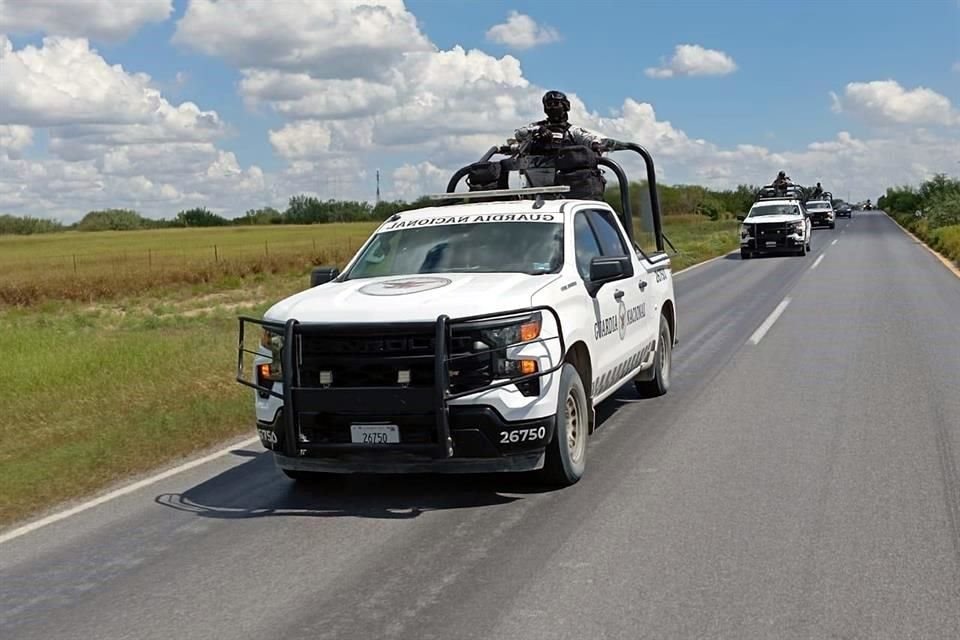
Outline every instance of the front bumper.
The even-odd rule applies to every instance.
[[[320,444],[298,441],[296,455],[287,455],[285,424],[282,408],[274,422],[257,421],[257,432],[264,447],[274,452],[276,464],[282,469],[337,473],[472,473],[530,471],[542,468],[546,445],[553,439],[556,428],[556,419],[553,415],[536,420],[506,421],[493,408],[480,406],[459,406],[450,408],[449,425],[453,456],[441,458],[424,451],[407,450],[403,446],[390,444],[361,446],[349,444],[349,424],[324,430],[327,440],[337,440],[341,442]],[[423,426],[409,423],[400,426],[400,441],[423,440],[426,430]]]
[[[801,248],[806,241],[803,235],[794,231],[791,226],[776,224],[769,225],[754,225],[750,230],[751,234],[745,238],[741,236],[740,247],[744,250],[754,253],[775,252]]]
[[[812,226],[827,226],[835,222],[835,218],[828,215],[815,215],[811,214],[810,220]]]
[[[293,320],[282,324],[242,317],[237,381],[258,390],[258,434],[264,446],[275,453],[277,464],[286,469],[332,472],[454,472],[521,471],[542,468],[545,447],[553,439],[556,426],[556,373],[563,364],[564,343],[558,314],[546,307],[452,320],[443,316],[434,323],[348,325],[301,324]],[[270,389],[243,379],[243,360],[244,348],[244,323],[257,324],[284,333],[281,383]],[[501,322],[504,317],[542,312],[544,337],[480,351],[451,353],[452,345],[463,345],[463,339],[452,339],[474,330],[478,323]],[[339,361],[362,361],[390,374],[372,379],[355,376],[339,387],[329,383],[335,376],[317,384],[313,369],[316,361],[315,344],[339,340],[349,333],[352,346],[367,346],[355,355],[339,354]],[[495,352],[514,358],[538,360],[537,373],[494,381],[464,383],[465,363]],[[408,342],[403,333],[413,331],[421,336],[428,329],[435,334],[429,346],[419,340],[416,354],[370,353],[369,342],[403,346]],[[390,442],[362,443],[353,433],[357,425],[384,427],[396,435]],[[396,383],[396,368],[404,369],[409,380],[411,368],[420,378],[420,386]],[[503,395],[513,396],[519,405],[504,404]],[[528,386],[521,396],[521,386],[536,383],[535,392]],[[555,349],[544,343],[557,341]],[[265,415],[266,406],[277,407]]]

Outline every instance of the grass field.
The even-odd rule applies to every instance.
[[[27,306],[51,299],[94,302],[166,288],[172,290],[185,285],[206,284],[216,287],[235,285],[238,279],[263,273],[302,272],[312,264],[343,264],[376,226],[373,222],[323,225],[238,227],[109,232],[69,232],[28,236],[0,236],[0,304]]]
[[[64,501],[86,495],[117,481],[238,435],[252,433],[251,392],[234,381],[236,316],[242,313],[261,314],[270,303],[305,287],[309,263],[343,263],[374,225],[282,227],[54,234],[34,237],[0,237],[0,290],[33,292],[15,304],[0,296],[0,388],[4,389],[5,420],[0,425],[0,527]],[[666,232],[682,254],[672,259],[676,270],[737,247],[736,221],[713,222],[695,215],[668,218]],[[155,248],[158,253],[182,251],[188,258],[166,270],[135,270],[133,261],[115,262],[118,254],[136,255]],[[89,257],[89,274],[68,270],[63,278],[36,264],[74,252]],[[225,249],[224,263],[203,260],[205,248],[214,244]],[[243,255],[241,251],[266,241],[271,256]],[[193,280],[187,276],[195,270],[209,269],[207,279]],[[179,278],[151,278],[158,273],[180,274]],[[273,269],[256,268],[272,260]],[[94,281],[101,290],[85,290]],[[217,271],[222,263],[236,266]]]

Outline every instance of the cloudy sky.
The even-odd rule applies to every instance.
[[[653,151],[663,181],[718,186],[767,182],[781,168],[801,183],[820,181],[844,198],[875,198],[891,183],[915,183],[937,171],[960,175],[960,0],[767,2],[736,0],[721,2],[596,0],[588,12],[581,1],[545,0],[0,0],[0,212],[74,220],[95,207],[130,207],[158,218],[195,205],[233,216],[266,204],[281,208],[294,193],[373,200],[376,170],[380,168],[384,198],[408,198],[441,189],[450,173],[527,122],[542,117],[540,98],[545,89],[566,90],[573,103],[572,121],[610,136],[639,142]]]

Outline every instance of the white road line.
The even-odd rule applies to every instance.
[[[763,338],[791,302],[791,298],[787,297],[781,302],[753,334],[748,342],[756,346]]]
[[[824,256],[822,253],[814,262],[810,269],[811,270],[815,269],[821,262],[823,260]]]
[[[109,493],[64,511],[56,513],[8,532],[0,535],[0,544],[7,542],[48,525],[54,523],[138,490],[185,471],[195,468],[240,448],[244,448],[259,442],[259,437],[252,437],[198,459],[191,461],[148,478],[120,488]]]
[[[831,246],[836,245],[838,243],[839,239],[835,239],[831,242]]]

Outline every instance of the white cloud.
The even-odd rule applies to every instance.
[[[6,123],[34,126],[65,127],[63,134],[68,137],[93,136],[111,138],[113,142],[154,141],[161,139],[206,139],[220,131],[222,125],[216,112],[200,110],[195,104],[188,102],[175,106],[164,99],[146,74],[129,74],[119,65],[110,65],[83,39],[46,37],[41,47],[28,46],[16,51],[8,39],[0,35],[0,86],[6,87],[0,94],[0,110]]]
[[[423,161],[416,164],[406,164],[394,170],[392,174],[392,181],[393,187],[388,196],[398,199],[413,200],[427,193],[439,193],[444,192],[451,175],[455,169],[441,168],[428,161]]]
[[[511,135],[516,127],[542,117],[540,98],[545,90],[526,77],[518,59],[455,46],[445,51],[428,41],[399,0],[387,1],[381,9],[363,7],[361,1],[280,3],[192,1],[178,28],[178,41],[227,60],[239,68],[241,97],[253,108],[267,107],[282,118],[266,135],[285,167],[269,174],[217,146],[229,129],[216,113],[188,102],[177,104],[146,76],[109,63],[84,40],[51,37],[40,46],[16,50],[0,35],[0,161],[0,211],[74,217],[100,206],[130,206],[150,215],[171,216],[184,207],[203,205],[236,215],[253,206],[283,206],[290,194],[307,193],[323,198],[373,198],[373,166],[385,167],[384,196],[413,198],[425,192],[442,190],[452,172]],[[690,135],[647,104],[626,96],[614,113],[592,111],[579,96],[570,91],[571,121],[612,137],[639,142],[653,153],[662,182],[699,183],[715,187],[766,183],[781,169],[806,184],[820,180],[832,190],[876,195],[888,184],[921,179],[934,170],[954,170],[958,137],[899,128],[877,138],[855,138],[846,131],[798,149],[775,149],[747,143],[725,148]],[[641,163],[626,153],[615,154],[633,179],[641,176]],[[34,160],[33,139],[47,139],[47,159]],[[670,73],[692,73],[696,65],[684,56]],[[844,94],[843,109],[861,104]],[[375,16],[359,27],[358,16]]]
[[[682,44],[676,46],[673,57],[668,61],[662,61],[661,67],[650,67],[645,70],[647,76],[653,78],[669,78],[679,76],[718,76],[727,75],[736,71],[737,65],[729,55],[719,50],[707,49],[699,45]]]
[[[881,124],[942,125],[950,125],[960,123],[960,116],[948,98],[928,88],[923,87],[907,90],[893,79],[865,82],[851,82],[846,85],[843,97],[831,92],[833,112],[848,112],[861,116],[870,121]]]
[[[867,149],[867,145],[861,141],[853,138],[849,132],[843,131],[838,133],[836,140],[823,142],[815,142],[808,145],[808,149],[812,151],[822,151],[843,153],[844,152],[863,151]]]
[[[97,40],[115,42],[127,39],[147,23],[166,21],[174,9],[172,0],[130,0],[119,2],[115,0],[0,0],[0,33],[16,34],[47,33],[55,35],[85,37]]]
[[[0,210],[73,219],[98,206],[131,206],[148,215],[172,216],[181,207],[202,204],[240,208],[251,198],[257,199],[269,192],[269,178],[256,166],[241,168],[234,154],[218,149],[215,143],[226,131],[216,111],[206,111],[192,103],[171,104],[153,85],[148,75],[126,72],[121,66],[108,64],[84,39],[47,37],[41,47],[29,46],[15,51],[9,40],[0,35],[0,111]],[[22,152],[32,147],[35,129],[46,129],[48,157],[42,161],[24,159]]]
[[[33,144],[33,130],[29,127],[21,125],[4,125],[0,124],[0,153],[15,153],[29,147]]]
[[[303,121],[288,125],[277,131],[270,130],[269,135],[270,141],[277,153],[288,159],[308,159],[312,157],[322,157],[330,150],[331,134],[330,127],[319,121]]]
[[[560,34],[555,28],[538,24],[534,19],[527,15],[511,10],[505,23],[495,25],[486,32],[486,37],[489,41],[520,50],[529,49],[536,46],[560,41]]]
[[[339,0],[335,2],[310,0],[285,0],[281,2],[266,2],[262,0],[191,0],[184,16],[178,21],[174,42],[188,46],[207,54],[221,57],[242,68],[269,68],[295,72],[307,72],[314,78],[348,79],[377,77],[387,70],[407,52],[431,50],[431,44],[418,28],[414,16],[407,11],[402,0]]]

